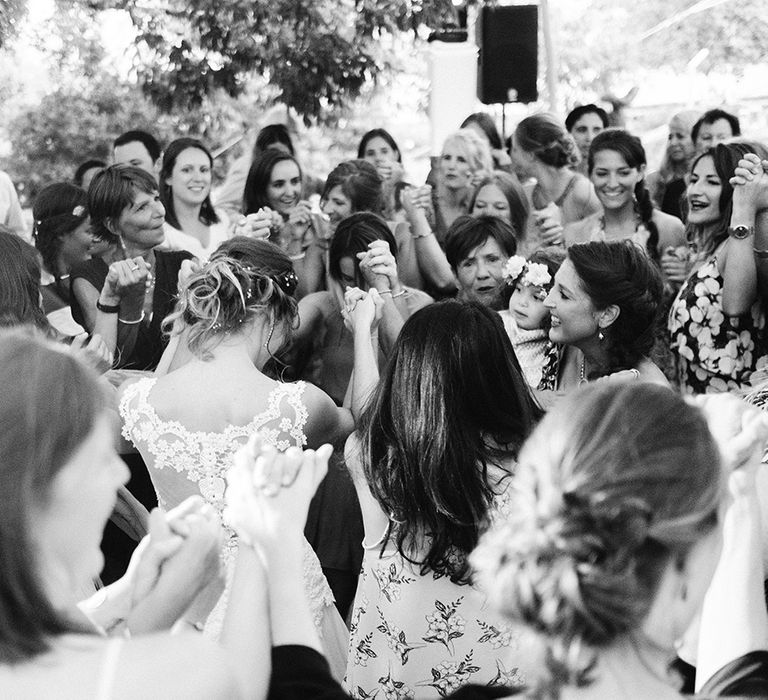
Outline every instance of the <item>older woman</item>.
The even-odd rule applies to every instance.
[[[178,274],[183,261],[191,257],[190,253],[182,251],[166,252],[154,249],[164,241],[165,210],[161,202],[154,178],[139,168],[115,165],[95,175],[89,191],[88,203],[93,235],[112,244],[110,250],[102,257],[87,261],[72,270],[73,318],[90,332],[101,329],[98,324],[99,312],[117,318],[116,349],[118,366],[136,369],[153,369],[159,361],[165,344],[161,332],[161,322],[172,309],[177,291]],[[101,333],[109,344],[109,335]]]
[[[563,392],[594,379],[610,376],[635,379],[667,385],[664,375],[647,357],[652,348],[662,296],[662,283],[659,271],[641,248],[631,241],[593,242],[575,245],[568,249],[567,257],[555,275],[555,282],[544,302],[551,314],[550,340],[565,346],[560,360],[557,388]]]

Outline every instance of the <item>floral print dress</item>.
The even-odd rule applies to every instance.
[[[764,314],[760,303],[755,301],[749,313],[738,317],[725,317],[722,305],[723,279],[719,270],[716,250],[686,281],[680,289],[671,307],[668,322],[672,351],[675,356],[679,384],[682,391],[689,394],[716,393],[740,390],[749,385],[752,373],[766,362],[766,352],[763,344]]]
[[[352,615],[350,645],[345,687],[352,697],[358,699],[398,700],[445,697],[467,683],[491,686],[516,686],[525,682],[522,673],[509,659],[519,647],[520,635],[513,627],[496,618],[487,608],[484,595],[471,586],[454,584],[449,577],[429,571],[422,576],[419,566],[410,563],[388,545],[382,555],[381,542],[365,547],[362,571]]]

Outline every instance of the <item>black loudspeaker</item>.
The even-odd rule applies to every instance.
[[[513,6],[482,6],[476,26],[476,42],[479,47],[477,93],[481,102],[485,104],[516,102],[528,103],[537,100],[538,5],[517,5]]]

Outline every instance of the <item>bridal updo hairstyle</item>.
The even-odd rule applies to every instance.
[[[550,410],[522,449],[516,469],[514,496],[508,516],[484,536],[471,558],[481,588],[488,594],[490,605],[513,621],[527,625],[547,642],[546,673],[534,697],[557,697],[561,685],[588,683],[595,660],[594,650],[612,645],[618,638],[638,630],[653,602],[664,570],[671,561],[682,564],[690,548],[716,528],[723,489],[720,454],[701,411],[669,389],[651,384],[593,384],[572,394]]]
[[[82,188],[70,183],[61,182],[52,184],[42,189],[35,199],[33,210],[34,225],[33,234],[35,246],[40,253],[45,269],[56,277],[58,273],[57,260],[65,237],[70,234],[88,219],[87,194]]]
[[[573,139],[561,123],[553,116],[547,113],[539,113],[525,118],[517,126],[514,133],[516,146],[525,152],[533,154],[544,164],[555,168],[570,167],[579,163],[580,155]]]
[[[632,368],[644,357],[649,354],[653,346],[662,301],[663,285],[659,270],[638,245],[628,240],[606,242],[599,241],[573,245],[568,249],[567,257],[573,265],[586,292],[597,309],[602,310],[612,305],[618,306],[619,314],[612,324],[602,330],[610,361],[609,373]]]
[[[267,241],[240,236],[236,236],[221,244],[201,270],[191,275],[181,289],[175,311],[163,323],[173,336],[188,328],[187,343],[194,354],[205,359],[209,350],[219,343],[226,334],[238,331],[242,324],[260,315],[265,316],[270,325],[267,349],[274,327],[281,327],[287,333],[297,318],[297,303],[293,296],[298,280],[289,257],[277,246]]]

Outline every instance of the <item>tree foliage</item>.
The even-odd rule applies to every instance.
[[[0,48],[6,45],[8,39],[13,37],[16,33],[18,25],[26,13],[27,6],[25,0],[3,0],[0,3]]]
[[[140,0],[85,0],[90,8],[119,7],[128,11],[138,32],[137,41],[140,58],[136,68],[145,92],[164,111],[200,107],[205,96],[220,89],[233,97],[242,93],[249,74],[257,73],[279,92],[281,100],[306,118],[317,117],[359,95],[364,86],[375,81],[388,64],[388,57],[382,50],[381,40],[385,35],[408,30],[414,32],[423,25],[438,26],[455,16],[451,0],[226,0],[167,0],[163,3],[147,3]]]

